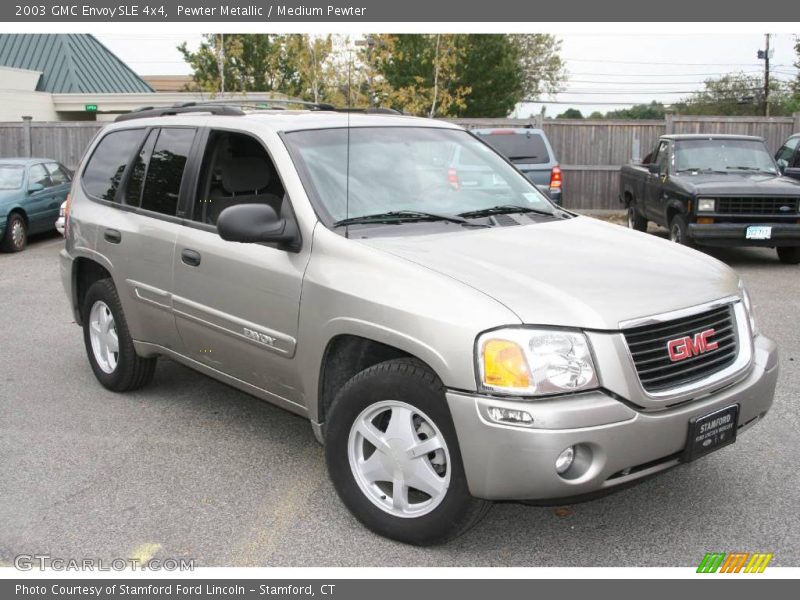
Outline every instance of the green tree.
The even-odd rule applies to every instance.
[[[573,108],[569,108],[555,118],[557,119],[584,119],[583,115],[580,110]]]
[[[457,116],[470,117],[506,117],[519,102],[524,99],[523,77],[519,47],[513,42],[511,37],[503,34],[469,34],[459,37],[458,43],[463,47],[463,58],[456,66],[456,76],[459,86],[471,90],[465,98],[464,106]]]
[[[286,92],[299,77],[292,61],[286,55],[283,36],[263,34],[204,34],[202,42],[196,51],[190,51],[185,42],[177,47],[193,71],[193,81],[199,89],[210,92],[229,91],[234,92],[263,91],[275,91]],[[220,62],[224,76],[224,85],[220,73]]]
[[[519,34],[510,36],[512,42],[517,48],[522,80],[523,97],[527,100],[537,100],[543,94],[554,94],[562,90],[568,75],[566,69],[564,61],[560,56],[562,41],[550,34]]]
[[[743,73],[731,73],[718,78],[705,80],[705,88],[672,106],[680,114],[738,116],[756,116],[763,115],[765,97],[763,79],[757,75],[747,75]],[[786,84],[773,79],[770,86],[769,102],[771,116],[791,115],[792,95]]]
[[[599,111],[594,111],[589,115],[589,119],[597,120],[605,118],[605,116]]]
[[[659,120],[664,119],[665,113],[665,106],[660,102],[652,101],[648,104],[641,104],[635,105],[629,108],[615,110],[607,112],[606,118],[611,119],[650,119]]]

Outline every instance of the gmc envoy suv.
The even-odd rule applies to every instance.
[[[771,405],[778,373],[776,345],[757,331],[748,295],[734,270],[697,251],[559,208],[489,145],[453,124],[373,111],[341,111],[315,104],[302,110],[208,104],[136,111],[107,126],[90,145],[74,180],[66,216],[66,245],[60,256],[62,280],[83,336],[90,366],[103,387],[122,393],[151,382],[158,357],[166,357],[308,419],[324,449],[329,476],[344,505],[367,527],[384,536],[418,545],[442,543],[469,529],[486,513],[493,500],[572,501],[604,493],[725,447],[766,414]],[[488,174],[478,188],[452,185],[449,161],[457,154]]]

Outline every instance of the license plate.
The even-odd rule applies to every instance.
[[[748,226],[746,230],[746,239],[758,240],[762,240],[771,239],[771,226]]]
[[[688,438],[683,460],[689,462],[735,442],[737,433],[739,404],[736,404],[697,418],[690,420]]]

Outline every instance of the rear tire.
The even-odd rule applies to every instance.
[[[675,214],[670,222],[670,240],[676,243],[689,247],[695,247],[695,245],[688,235],[688,225],[684,216],[680,214]]]
[[[795,265],[800,264],[800,247],[777,247],[776,250],[781,263]]]
[[[8,216],[5,230],[3,238],[0,242],[0,249],[7,252],[19,252],[25,249],[27,242],[27,226],[24,217],[15,211]]]
[[[326,461],[330,477],[341,500],[360,522],[377,534],[406,543],[423,546],[444,543],[464,533],[478,522],[489,510],[492,503],[471,497],[468,489],[456,434],[440,380],[428,367],[414,359],[402,358],[377,364],[356,375],[339,391],[326,419],[325,442]],[[426,441],[433,449],[415,456],[407,450]]]
[[[628,205],[627,214],[627,223],[629,228],[638,231],[643,232],[647,232],[648,220],[639,214],[632,202]]]
[[[102,279],[92,284],[86,294],[81,312],[85,345],[90,364],[97,379],[103,386],[112,391],[119,392],[131,391],[141,388],[152,380],[155,370],[157,358],[144,358],[137,355],[127,326],[119,296],[111,279]]]

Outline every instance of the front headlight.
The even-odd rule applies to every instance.
[[[751,333],[755,337],[757,333],[757,330],[753,305],[749,294],[744,285],[740,281],[739,288],[741,292],[743,305],[748,316]]]
[[[697,212],[715,212],[715,199],[701,198],[697,202]]]
[[[480,388],[484,391],[524,396],[542,395],[577,391],[597,387],[598,381],[587,338],[583,333],[566,331],[542,329],[509,328],[488,332],[479,336],[476,348]]]

